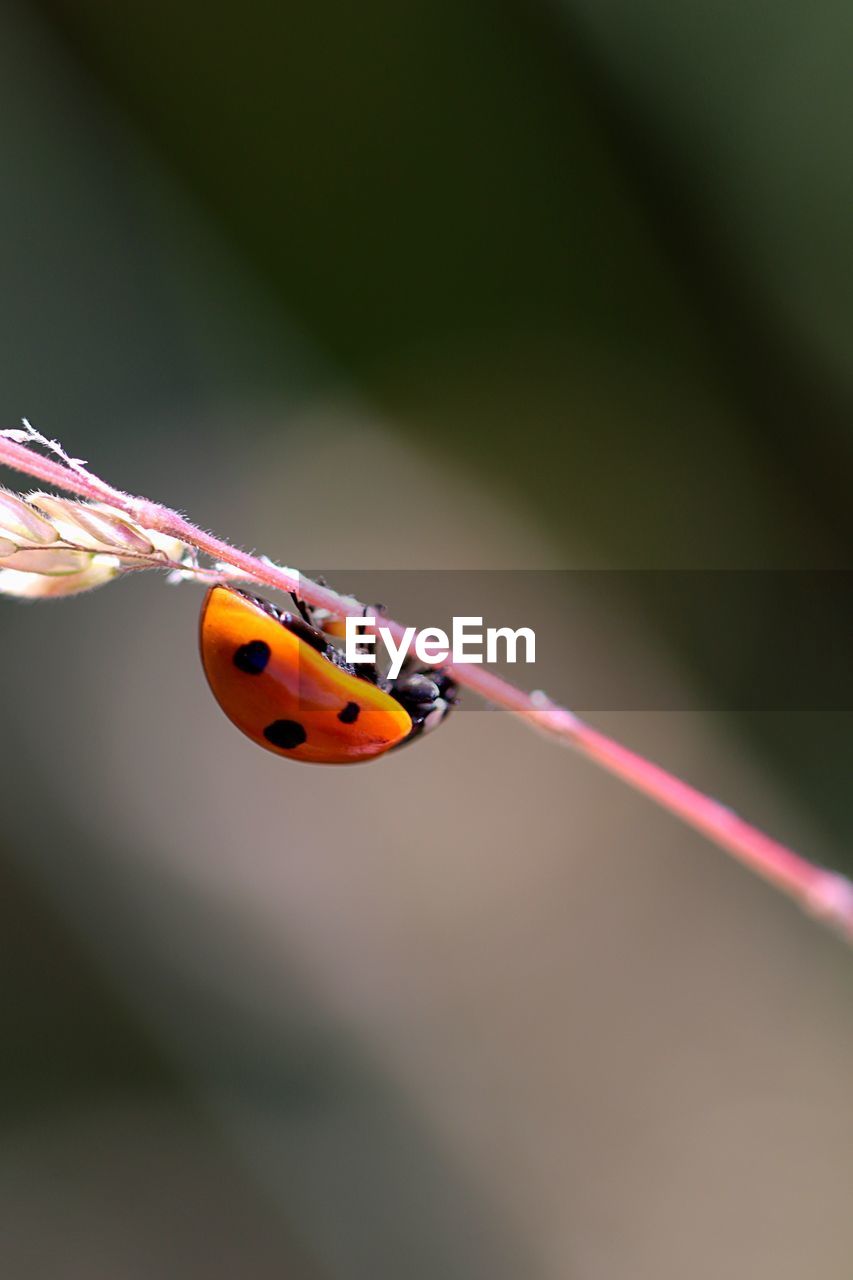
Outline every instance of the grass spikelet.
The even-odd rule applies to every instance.
[[[0,538],[11,541],[13,545],[38,544],[46,544],[56,541],[60,536],[51,523],[39,514],[28,501],[5,489],[0,489]]]
[[[114,558],[90,556],[82,568],[69,572],[49,574],[23,571],[9,568],[0,569],[0,594],[14,596],[20,599],[46,599],[73,595],[88,591],[105,584],[121,574],[122,570]]]
[[[194,561],[180,540],[145,529],[108,504],[68,499],[40,491],[21,496],[0,488],[0,593],[30,599],[47,599],[91,590],[132,569],[164,568],[183,576],[194,572]]]
[[[90,504],[71,500],[40,492],[27,495],[27,503],[44,514],[59,537],[69,544],[86,547],[90,550],[124,552],[139,556],[150,556],[154,550],[153,542],[140,530],[136,528],[121,515],[102,504]]]

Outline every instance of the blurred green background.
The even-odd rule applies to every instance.
[[[601,2],[218,6],[9,0],[0,11],[0,358],[5,426],[25,415],[113,482],[187,510],[200,524],[292,564],[366,568],[851,567],[853,255],[849,6]],[[574,1278],[849,1278],[853,1133],[850,959],[843,948],[675,823],[570,756],[495,715],[459,715],[437,738],[364,771],[302,770],[255,751],[227,726],[204,688],[194,651],[198,591],[146,579],[44,607],[3,603],[4,785],[0,1268],[16,1277]],[[841,714],[608,714],[601,725],[822,861],[851,869],[851,714]],[[628,600],[622,628],[656,679],[714,690],[713,651],[698,619],[657,616]],[[773,661],[773,634],[748,642]],[[560,697],[559,665],[541,679]]]

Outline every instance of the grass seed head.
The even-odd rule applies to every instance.
[[[70,595],[95,588],[132,569],[173,566],[182,562],[187,550],[182,542],[144,529],[105,503],[71,500],[38,491],[22,497],[0,488],[0,593],[33,599]]]

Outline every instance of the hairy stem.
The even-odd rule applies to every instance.
[[[751,825],[723,805],[593,728],[540,693],[528,694],[480,666],[461,664],[447,667],[456,682],[567,745],[674,814],[782,891],[813,915],[837,928],[849,941],[853,941],[853,884],[843,876],[819,867]],[[362,615],[363,604],[314,582],[294,570],[248,554],[192,524],[176,511],[117,489],[90,473],[82,464],[63,458],[46,456],[33,445],[52,445],[33,431],[30,442],[21,442],[17,431],[14,439],[0,432],[0,464],[81,497],[110,504],[144,527],[174,537],[221,563],[229,565],[250,580],[285,592],[295,591],[310,604],[338,615]],[[402,625],[383,619],[399,644],[406,630]]]

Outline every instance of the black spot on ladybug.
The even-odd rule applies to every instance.
[[[308,734],[301,723],[290,720],[277,720],[268,725],[263,731],[264,738],[273,745],[280,748],[289,750],[297,748],[305,742]]]
[[[269,661],[271,654],[269,645],[260,640],[252,640],[236,649],[233,658],[234,665],[242,672],[249,675],[257,675],[264,671]]]
[[[352,724],[356,722],[360,713],[360,706],[354,702],[348,702],[346,706],[338,713],[338,720],[345,724]]]

